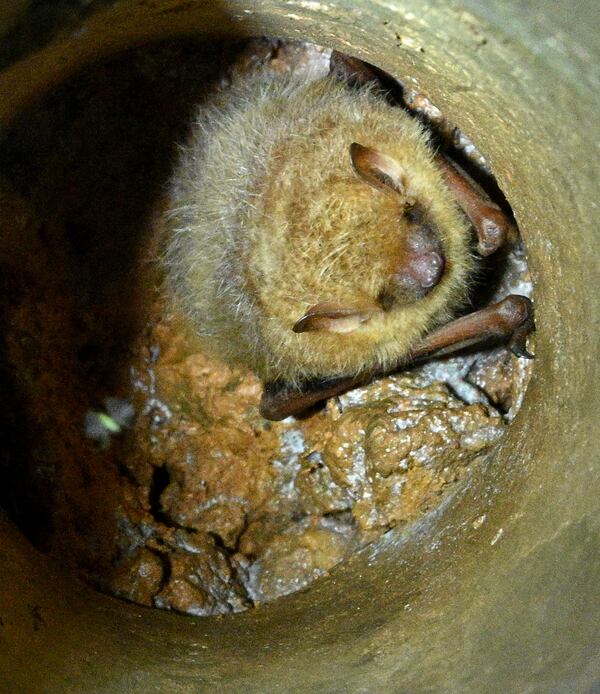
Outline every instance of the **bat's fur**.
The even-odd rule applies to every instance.
[[[448,321],[466,297],[473,263],[470,251],[470,229],[434,163],[428,137],[422,126],[371,88],[352,89],[333,77],[311,82],[259,74],[233,85],[209,106],[201,108],[171,183],[171,209],[167,216],[170,238],[166,256],[168,283],[208,348],[228,363],[249,366],[265,381],[282,380],[293,383],[304,379],[356,374],[368,368],[389,366],[403,359],[427,331]],[[402,256],[402,239],[407,227],[401,195],[381,192],[357,176],[352,167],[348,147],[354,141],[393,157],[408,173],[410,187],[436,229],[447,261],[440,283],[421,299],[385,309],[350,333],[312,332],[294,333],[292,328],[309,306],[326,301],[353,307],[371,307]]]

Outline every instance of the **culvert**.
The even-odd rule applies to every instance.
[[[3,687],[8,691],[194,691],[214,685],[230,691],[472,691],[560,689],[589,692],[598,682],[598,561],[595,445],[597,336],[594,321],[599,306],[592,288],[598,273],[594,257],[595,188],[594,145],[597,80],[593,7],[537,6],[495,8],[441,3],[424,9],[408,3],[229,3],[197,3],[87,3],[84,17],[77,4],[39,5],[4,19],[11,30],[5,43],[2,112],[5,133],[16,114],[80,66],[129,46],[185,34],[217,38],[263,34],[305,39],[350,52],[412,82],[474,139],[488,158],[526,239],[536,290],[536,367],[523,408],[491,460],[477,470],[467,488],[419,531],[404,537],[393,533],[309,590],[246,613],[222,618],[185,618],[130,606],[99,594],[61,572],[34,550],[8,522],[3,533],[2,628]]]

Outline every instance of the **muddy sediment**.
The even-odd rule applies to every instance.
[[[257,413],[261,387],[254,375],[228,368],[202,353],[163,291],[160,267],[162,192],[194,106],[214,88],[226,89],[231,80],[267,60],[274,71],[305,70],[308,79],[328,69],[326,50],[263,40],[248,47],[171,44],[145,48],[86,71],[23,117],[0,149],[1,317],[5,329],[0,351],[0,377],[10,405],[2,415],[2,504],[37,546],[102,590],[138,603],[201,616],[236,611],[300,590],[394,526],[410,523],[438,506],[500,437],[518,410],[532,366],[500,346],[437,361],[388,378],[329,401],[326,407],[308,419],[267,422]],[[515,247],[494,276],[495,296],[531,292],[523,250]],[[86,415],[106,413],[108,397],[133,405],[134,417],[98,439],[85,427]]]

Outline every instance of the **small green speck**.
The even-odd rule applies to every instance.
[[[115,434],[120,432],[121,428],[119,424],[111,417],[107,413],[98,412],[98,419],[105,429],[111,433]]]

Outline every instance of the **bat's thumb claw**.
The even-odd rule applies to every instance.
[[[527,348],[521,345],[510,342],[509,347],[510,351],[516,356],[520,358],[530,359],[534,359],[535,355],[528,351]]]
[[[519,358],[534,359],[534,355],[527,350],[527,337],[534,328],[532,316],[530,315],[528,319],[514,331],[508,344],[509,350]]]

